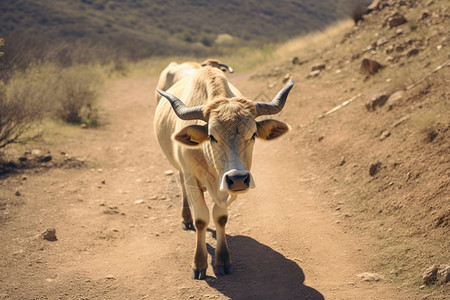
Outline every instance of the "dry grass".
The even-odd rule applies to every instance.
[[[69,68],[63,68],[51,63],[43,63],[41,64],[32,64],[26,69],[22,71],[16,71],[11,75],[6,83],[0,81],[0,149],[10,144],[27,142],[39,135],[39,130],[33,129],[41,124],[45,119],[62,120],[69,123],[79,123],[84,122],[92,126],[97,124],[98,118],[95,104],[98,88],[101,81],[100,68],[77,65]],[[38,132],[38,134],[31,134],[31,132]]]
[[[319,49],[323,49],[336,43],[341,39],[342,39],[343,33],[347,32],[353,25],[350,19],[347,19],[336,23],[326,28],[325,30],[311,33],[291,40],[282,45],[276,50],[274,54],[275,58],[280,59],[286,59],[286,57],[301,56],[311,52],[315,52]]]

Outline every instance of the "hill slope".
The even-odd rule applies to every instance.
[[[131,57],[140,57],[154,55],[164,55],[206,53],[213,47],[231,41],[233,47],[251,44],[260,44],[270,42],[279,42],[306,32],[323,28],[327,25],[347,15],[351,0],[331,1],[290,1],[284,0],[275,2],[267,0],[233,1],[212,0],[208,1],[135,1],[77,0],[59,1],[55,0],[43,1],[36,0],[26,1],[22,0],[16,1],[2,1],[0,20],[2,25],[0,35],[8,37],[21,36],[32,36],[43,40],[50,45],[62,40],[67,41],[81,40],[84,44],[97,43],[113,45]]]

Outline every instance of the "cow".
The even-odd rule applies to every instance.
[[[175,62],[171,62],[161,73],[157,85],[157,89],[165,91],[171,87],[174,84],[183,78],[190,76],[194,73],[199,69],[206,66],[211,66],[220,69],[224,72],[229,71],[227,72],[233,73],[234,71],[231,67],[225,64],[221,63],[217,60],[212,59],[208,59],[202,63],[192,62],[186,62],[179,64]],[[161,95],[155,91],[155,97],[157,102],[159,102]]]
[[[270,103],[255,102],[244,97],[227,79],[223,72],[211,66],[206,66],[199,69],[193,74],[180,80],[166,91],[157,90],[167,101],[159,101],[155,112],[154,127],[158,142],[168,160],[179,172],[183,200],[182,213],[182,225],[184,230],[196,230],[196,244],[192,268],[192,279],[205,279],[207,266],[207,249],[205,241],[207,229],[210,219],[209,210],[205,202],[204,192],[208,191],[214,201],[212,216],[216,226],[217,246],[215,252],[214,272],[218,275],[230,274],[232,271],[230,255],[226,239],[225,228],[228,218],[228,207],[239,195],[256,186],[251,172],[252,156],[255,139],[272,140],[289,131],[289,125],[273,119],[256,120],[259,116],[276,114],[283,109],[288,95],[294,84],[292,80],[281,90]]]

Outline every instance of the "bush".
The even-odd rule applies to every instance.
[[[367,13],[367,7],[362,4],[361,1],[355,1],[353,4],[352,9],[351,7],[350,15],[353,20],[355,25],[360,21],[364,20],[363,16]]]
[[[9,144],[16,143],[22,143],[36,138],[40,134],[36,134],[31,136],[27,134],[32,127],[50,113],[50,104],[48,100],[48,89],[40,83],[44,81],[44,74],[39,69],[25,72],[17,72],[10,79],[7,85],[0,81],[0,148],[3,148]]]
[[[98,117],[95,105],[100,77],[93,69],[86,66],[75,66],[68,68],[62,68],[52,64],[48,63],[39,65],[33,64],[24,71],[15,71],[6,84],[0,80],[0,149],[12,143],[23,143],[36,138],[39,134],[30,135],[31,129],[40,122],[47,118],[53,119],[57,118],[69,123],[85,123],[91,126],[97,125]]]
[[[98,94],[97,90],[100,82],[100,76],[93,70],[85,66],[78,66],[64,69],[59,73],[53,96],[56,107],[56,116],[63,121],[70,123],[86,123],[89,125],[96,125],[98,121],[97,112],[95,108],[95,104]]]

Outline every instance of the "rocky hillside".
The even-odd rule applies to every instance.
[[[448,278],[440,277],[438,284],[429,284],[431,280],[422,279],[423,271],[434,264],[449,265],[450,201],[450,9],[447,1],[376,0],[370,10],[357,25],[345,32],[323,49],[320,45],[312,45],[293,52],[290,60],[268,72],[262,72],[255,77],[265,78],[269,87],[281,85],[282,78],[292,77],[297,80],[294,92],[298,98],[294,114],[286,112],[294,131],[292,141],[298,148],[299,154],[308,157],[320,170],[310,169],[303,171],[313,178],[312,183],[321,188],[342,224],[364,236],[372,236],[379,242],[373,245],[379,252],[378,263],[373,269],[381,269],[386,278],[400,285],[408,285],[420,292],[421,297],[440,299],[448,292],[448,285],[442,285]]]

